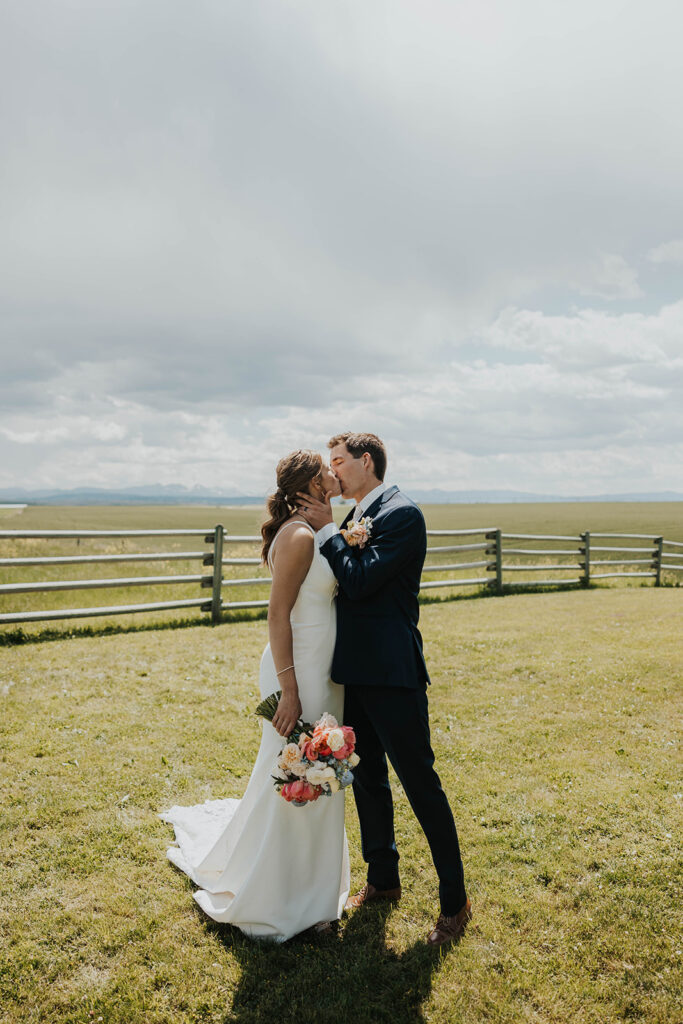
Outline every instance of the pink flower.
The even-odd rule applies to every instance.
[[[351,752],[355,749],[356,739],[354,729],[348,726],[341,726],[342,730],[344,734],[345,741],[347,746],[351,747]]]
[[[283,787],[282,794],[288,802],[293,801],[299,802],[314,801],[319,798],[321,791],[320,787],[314,786],[302,778]],[[285,789],[288,789],[285,795]]]
[[[305,744],[303,748],[303,756],[310,761],[314,761],[317,760],[319,755],[317,747],[314,741],[309,740]]]

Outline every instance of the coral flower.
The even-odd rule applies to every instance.
[[[351,727],[347,726],[342,726],[342,731],[344,735],[345,742],[348,747],[349,745],[352,751],[355,747],[356,741],[355,732]]]
[[[298,802],[314,801],[318,799],[321,791],[319,787],[315,786],[304,780],[300,779],[290,785],[289,791],[290,795],[288,799]]]

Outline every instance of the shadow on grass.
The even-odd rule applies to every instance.
[[[416,1024],[424,1021],[422,1007],[431,992],[433,978],[443,955],[420,942],[398,954],[386,946],[386,922],[392,908],[385,903],[366,907],[340,922],[337,930],[325,936],[312,938],[304,935],[283,944],[250,941],[238,929],[209,922],[206,926],[238,961],[242,971],[231,1009],[225,1016],[225,1024],[261,1024],[265,1021],[300,1022],[330,1015],[337,1021],[352,1021],[356,1024]]]
[[[231,623],[263,620],[267,618],[267,608],[232,612],[224,614],[220,623],[214,625],[209,618],[199,619],[177,619],[164,622],[143,623],[127,625],[109,624],[98,626],[87,626],[68,629],[48,628],[35,633],[27,632],[21,628],[9,630],[0,634],[0,648],[71,639],[127,634],[154,631],[172,630],[192,628],[210,628]]]

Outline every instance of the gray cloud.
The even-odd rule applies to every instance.
[[[682,293],[672,240],[683,237],[683,145],[675,102],[683,84],[678,48],[683,13],[673,1],[654,0],[645,11],[615,0],[559,7],[533,0],[519,2],[341,5],[197,1],[38,2],[2,8],[0,108],[4,152],[0,172],[0,301],[2,360],[0,429],[5,429],[7,478],[21,465],[31,431],[65,452],[85,446],[79,416],[115,424],[110,435],[92,439],[100,458],[78,462],[82,472],[119,482],[127,467],[151,465],[170,474],[183,442],[170,429],[182,413],[198,416],[197,437],[214,421],[224,439],[239,436],[231,469],[213,453],[222,473],[252,472],[253,459],[267,457],[258,437],[300,437],[312,424],[324,444],[322,424],[347,409],[363,419],[378,415],[398,443],[467,435],[466,419],[452,418],[450,402],[474,416],[487,366],[495,390],[507,379],[505,418],[477,419],[468,455],[493,457],[525,444],[556,451],[569,444],[636,443],[622,417],[640,422],[657,395],[639,392],[630,362],[671,395],[673,378],[660,382],[660,367],[680,353],[678,303]],[[525,383],[534,372],[499,369],[535,361],[547,368],[533,397]],[[605,396],[576,393],[582,375]],[[655,417],[676,415],[664,398]],[[433,378],[444,381],[444,395],[431,394]],[[52,471],[38,461],[36,481]],[[588,295],[596,308],[576,311]]]

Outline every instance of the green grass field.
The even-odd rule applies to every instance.
[[[597,532],[643,533],[683,542],[683,503],[579,503],[456,505],[426,505],[424,509],[428,529],[500,528],[506,533],[557,534],[578,535],[586,529]],[[0,529],[129,529],[178,528],[211,529],[220,522],[232,535],[259,535],[263,509],[172,506],[63,507],[31,506],[22,511],[0,510]],[[169,584],[0,596],[0,612],[123,605],[180,599],[210,598],[210,590],[201,590],[199,583]],[[202,537],[37,540],[33,539],[11,540],[0,538],[0,557],[159,552],[205,552],[209,550]],[[0,583],[6,583],[212,573],[196,559],[149,562],[97,564],[79,564],[68,566],[0,567]],[[47,630],[68,632],[83,626],[89,629],[138,627],[181,620],[200,621],[206,614],[194,609],[183,611],[163,611],[24,625],[20,628],[28,635],[44,634]],[[474,561],[486,556],[479,552],[458,555],[434,554],[427,557],[425,580],[486,576],[482,568],[429,575],[429,565]],[[225,586],[223,601],[263,600],[268,597],[268,585]],[[269,576],[261,566],[225,566],[225,579]],[[480,588],[461,587],[425,590],[428,599],[470,595]],[[260,545],[226,545],[224,556],[258,557]],[[519,572],[505,576],[506,585],[538,580],[539,574]],[[551,574],[560,582],[581,574],[578,569]],[[683,583],[683,573],[663,573],[664,583]],[[538,563],[578,562],[578,558],[539,558]],[[0,639],[16,632],[17,627],[0,624]],[[641,586],[643,579],[618,580],[618,586]],[[505,563],[522,563],[518,556],[506,556]],[[442,538],[431,538],[431,546],[448,543]],[[519,547],[521,542],[509,542],[505,547]],[[638,541],[627,541],[628,546],[640,546]],[[344,511],[338,506],[336,514],[340,519]],[[531,546],[557,548],[557,544]],[[645,565],[625,568],[647,569]]]
[[[394,779],[404,899],[392,910],[369,908],[344,919],[336,934],[316,942],[297,940],[275,949],[249,942],[238,931],[208,922],[191,899],[192,885],[164,859],[173,831],[155,816],[164,807],[243,793],[260,735],[253,713],[259,657],[268,633],[265,621],[67,639],[14,646],[0,651],[0,742],[2,750],[0,1022],[163,1024],[295,1022],[330,1015],[339,1022],[602,1024],[624,1021],[670,1024],[681,1017],[681,773],[677,747],[683,662],[681,590],[620,587],[425,605],[422,624],[433,681],[430,697],[436,760],[458,824],[475,919],[463,943],[444,953],[432,953],[422,943],[436,912],[436,883],[427,848],[400,787]],[[354,882],[364,881],[354,806],[348,798],[347,818]]]

